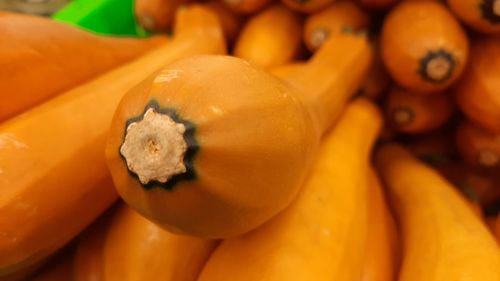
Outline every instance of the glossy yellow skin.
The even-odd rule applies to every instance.
[[[481,0],[447,0],[448,5],[455,15],[467,25],[472,28],[476,31],[485,33],[498,34],[500,33],[500,22],[496,22],[494,23],[490,21],[484,16],[480,7],[487,1]]]
[[[339,123],[325,136],[314,165],[308,178],[297,198],[290,207],[261,227],[243,236],[224,240],[209,260],[198,281],[216,281],[234,280],[247,281],[264,280],[268,281],[339,280],[360,280],[364,262],[367,238],[368,174],[368,166],[370,150],[381,128],[382,116],[375,106],[366,100],[360,99],[352,102],[347,108]]]
[[[302,31],[301,20],[298,15],[281,4],[276,4],[251,17],[243,28],[236,42],[234,52],[234,56],[244,59],[258,66],[266,68],[275,67],[291,61],[296,58],[301,46],[301,37]]]
[[[105,236],[106,241],[102,250],[104,281],[133,281],[156,280],[195,281],[209,256],[217,245],[218,241],[177,235],[170,233],[149,221],[125,205],[122,205],[117,211]]]
[[[104,151],[106,135],[112,118],[113,112],[120,99],[127,91],[149,75],[171,61],[195,54],[204,53],[224,53],[225,48],[221,30],[217,20],[213,14],[197,5],[180,11],[177,24],[178,32],[171,44],[160,48],[137,60],[114,70],[86,84],[76,88],[9,121],[0,125],[0,137],[2,144],[0,151],[1,166],[0,181],[0,231],[5,234],[0,236],[0,277],[29,266],[51,254],[70,240],[87,226],[117,198],[105,162]]]
[[[391,196],[391,202],[396,211],[396,216],[400,225],[403,244],[403,255],[402,265],[398,281],[431,281],[460,280],[493,281],[500,280],[500,250],[491,233],[457,190],[436,171],[419,161],[403,148],[396,144],[389,144],[379,149],[376,154],[376,165],[386,185]]]

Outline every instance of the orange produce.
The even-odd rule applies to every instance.
[[[364,11],[351,1],[342,0],[334,3],[326,8],[319,11],[308,16],[305,22],[304,29],[303,39],[308,49],[313,52],[319,48],[327,39],[330,35],[337,34],[344,32],[356,32],[369,28],[371,24],[371,19],[370,14]]]
[[[279,77],[286,77],[291,76],[298,75],[303,71],[305,66],[307,62],[303,61],[294,61],[270,69],[269,71],[274,75],[278,76]]]
[[[131,60],[152,49],[168,42],[167,38],[159,37],[144,40],[124,38],[115,38],[95,35],[71,26],[41,17],[10,13],[0,12],[0,36],[2,40],[0,47],[0,86],[2,93],[0,97],[0,122],[16,115],[32,107],[117,66]]]
[[[496,36],[485,36],[483,37],[476,37],[472,40],[471,49],[470,61],[463,76],[459,81],[454,89],[456,100],[460,108],[468,118],[488,130],[495,133],[500,133],[500,79],[497,78],[500,76],[500,37]]]
[[[272,2],[272,0],[222,0],[222,2],[228,6],[234,11],[241,14],[253,14],[258,12]]]
[[[243,23],[243,18],[234,12],[226,5],[222,3],[217,0],[211,0],[203,5],[208,8],[218,16],[222,29],[223,29],[226,40],[231,44],[236,41]]]
[[[407,91],[401,88],[394,87],[388,94],[385,101],[385,112],[388,120],[392,126],[397,131],[412,134],[417,134],[434,130],[444,125],[451,117],[454,111],[454,106],[453,99],[448,95],[443,93],[432,95],[420,95],[416,93]]]
[[[498,216],[497,214],[496,226],[495,231],[495,235],[498,243],[500,244],[500,213]]]
[[[429,133],[413,136],[409,139],[405,141],[405,147],[411,151],[415,156],[422,160],[431,164],[437,164],[446,163],[455,158],[456,154],[455,146],[449,144],[453,144],[453,134],[446,127]]]
[[[361,280],[367,242],[368,225],[367,221],[369,196],[368,185],[368,166],[371,149],[382,125],[382,118],[377,108],[366,99],[358,99],[349,104],[339,122],[325,137],[310,175],[297,198],[290,207],[261,227],[240,237],[224,240],[214,253],[203,270],[198,281],[216,281],[234,280],[236,275],[239,281],[247,281],[264,280],[268,281],[339,280]]]
[[[500,134],[493,134],[465,120],[464,120],[457,126],[456,137],[456,145],[463,159],[468,163],[477,167],[485,168],[498,171],[500,167]]]
[[[170,45],[162,47],[122,67],[116,69],[88,83],[73,89],[23,114],[0,125],[0,170],[0,230],[4,233],[0,237],[0,277],[29,266],[51,254],[75,236],[88,225],[114,201],[117,196],[106,168],[104,153],[105,139],[111,120],[113,112],[124,93],[169,62],[188,56],[201,53],[224,53],[224,44],[222,34],[217,20],[212,13],[196,5],[179,11],[177,22],[178,29],[175,37]]]
[[[182,4],[185,4],[189,0],[134,0],[134,12],[138,23],[146,30],[151,32],[156,31],[167,31],[171,26],[173,24],[176,11]]]
[[[385,19],[382,30],[381,41],[381,51],[383,60],[392,78],[400,85],[412,91],[426,93],[440,92],[452,85],[461,75],[466,64],[468,53],[468,39],[463,29],[446,7],[438,1],[428,0],[420,1],[403,1],[393,9]]]
[[[378,42],[373,42],[374,48],[374,60],[365,80],[360,90],[360,94],[365,97],[375,100],[380,99],[385,93],[391,84],[391,80],[383,63],[379,53],[379,49]]]
[[[281,4],[276,4],[264,10],[260,13],[249,19],[243,28],[235,45],[234,50],[234,56],[244,59],[256,65],[266,68],[274,67],[291,61],[296,58],[300,50],[301,44],[301,36],[302,30],[300,17],[295,12],[291,11]]]
[[[360,3],[365,7],[375,9],[387,9],[391,7],[395,4],[399,2],[401,0],[358,0],[359,4]]]
[[[214,240],[207,240],[191,237],[175,235],[162,229],[138,214],[127,206],[122,205],[115,215],[107,232],[102,255],[104,274],[104,281],[138,281],[149,280],[196,281],[201,270],[218,242]]]
[[[400,245],[396,225],[388,206],[386,200],[383,187],[375,170],[371,166],[368,176],[368,194],[369,198],[368,205],[368,224],[366,254],[364,264],[362,267],[362,276],[361,281],[395,281],[396,279],[399,266],[399,251]]]
[[[282,0],[280,1],[287,5],[290,9],[305,13],[311,13],[319,11],[325,8],[331,4],[332,3],[336,1],[337,0]]]
[[[492,235],[483,222],[472,210],[454,187],[436,171],[419,161],[403,148],[395,143],[381,147],[376,154],[376,163],[383,179],[387,185],[400,227],[403,244],[403,251],[402,264],[398,281],[414,281],[460,280],[495,281],[500,280],[500,251]]]
[[[348,97],[354,94],[369,67],[371,52],[366,38],[346,35],[325,46],[325,50],[312,60],[297,79],[291,79],[286,83],[238,58],[217,56],[198,56],[172,64],[128,94],[117,108],[108,139],[106,155],[116,188],[123,199],[138,212],[170,231],[206,238],[224,238],[236,236],[255,228],[284,209],[296,195],[311,163],[321,134],[327,130],[343,108]]]
[[[496,0],[447,0],[448,5],[458,18],[476,31],[488,33],[500,33],[500,1]]]

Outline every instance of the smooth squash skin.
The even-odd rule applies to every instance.
[[[203,4],[208,8],[217,15],[224,33],[226,39],[228,44],[233,44],[236,40],[239,34],[241,28],[243,24],[244,18],[240,15],[237,14],[233,11],[226,5],[222,3],[217,0],[211,0]]]
[[[0,237],[0,277],[28,266],[49,255],[75,236],[88,225],[112,203],[117,197],[105,164],[104,150],[106,134],[112,118],[113,112],[122,96],[138,83],[171,61],[199,53],[224,53],[224,42],[222,32],[215,15],[205,9],[195,5],[179,11],[177,22],[177,34],[170,45],[162,47],[122,67],[116,69],[90,82],[65,93],[7,122],[0,125],[0,155],[2,172],[0,176],[0,230],[4,233]]]
[[[339,122],[324,138],[314,165],[308,178],[295,201],[282,213],[259,228],[240,237],[224,240],[214,253],[203,270],[198,281],[216,281],[234,280],[236,275],[240,281],[265,280],[269,281],[296,280],[361,280],[366,248],[368,227],[367,221],[369,196],[368,183],[369,154],[382,125],[382,117],[377,108],[366,99],[358,99],[349,104]]]
[[[358,2],[364,7],[371,9],[378,9],[376,10],[388,9],[390,8],[400,1],[401,0],[360,0],[356,1]]]
[[[367,243],[364,263],[362,267],[362,276],[361,281],[395,281],[400,263],[400,245],[399,237],[395,221],[389,209],[382,184],[379,177],[373,167],[370,167],[368,175],[368,194],[369,198],[368,205],[368,220]]]
[[[300,17],[294,12],[288,9],[283,4],[276,4],[264,10],[247,21],[242,30],[235,45],[233,55],[246,60],[261,67],[268,68],[284,64],[291,61],[297,57],[301,46],[301,37],[302,29]]]
[[[283,81],[236,57],[210,56],[198,56],[172,64],[128,94],[119,105],[112,123],[106,150],[108,165],[118,192],[127,203],[144,216],[172,232],[207,238],[225,238],[240,235],[260,225],[284,209],[296,195],[309,168],[320,137],[333,123],[343,109],[349,97],[355,93],[369,68],[371,60],[371,50],[365,37],[348,35],[331,44],[325,44],[325,50],[318,53],[307,65],[298,77],[288,77]]]
[[[379,100],[387,91],[391,83],[391,79],[383,63],[382,59],[380,55],[378,39],[376,41],[371,43],[374,47],[374,59],[371,67],[367,76],[360,89],[359,94],[370,99],[375,100]]]
[[[310,15],[307,18],[304,25],[303,39],[308,49],[313,52],[319,48],[328,38],[331,34],[339,34],[345,32],[357,32],[369,28],[371,24],[371,18],[370,14],[364,11],[355,3],[351,1],[344,0],[340,1],[337,1],[328,7]]]
[[[272,2],[272,0],[221,0],[234,11],[241,14],[252,14],[256,13],[260,11],[266,6]]]
[[[428,0],[420,1],[404,1],[397,5],[386,17],[382,28],[381,41],[381,52],[384,63],[393,79],[401,86],[415,92],[432,93],[443,91],[454,83],[461,75],[467,62],[468,52],[468,39],[463,29],[447,8],[438,1]]]
[[[281,0],[281,2],[285,4],[289,8],[296,11],[304,13],[312,13],[317,12],[325,8],[331,4],[335,2],[335,0]]]
[[[126,205],[122,205],[113,219],[107,233],[102,255],[105,281],[132,281],[157,280],[195,281],[207,260],[217,245],[219,241],[176,235],[162,229],[138,214]]]
[[[457,103],[464,114],[471,120],[488,130],[494,133],[500,133],[500,79],[497,78],[500,76],[500,37],[496,36],[477,36],[471,42],[471,53],[469,63],[464,74],[457,84],[454,88],[454,92]]]
[[[407,150],[396,144],[388,144],[379,149],[376,153],[376,165],[391,195],[391,201],[395,208],[396,216],[402,231],[403,251],[402,264],[398,281],[409,281],[466,280],[487,281],[495,281],[500,279],[500,252],[493,236],[479,217],[472,210],[464,198],[460,196],[457,190],[436,171],[414,158]]]
[[[396,131],[411,134],[418,134],[431,131],[440,127],[447,123],[453,115],[455,107],[452,97],[446,93],[442,93],[433,95],[421,95],[417,93],[411,92],[398,87],[393,87],[386,96],[385,103],[385,112],[387,119],[391,125]]]
[[[494,33],[496,34],[500,33],[500,1],[496,0],[447,0],[448,5],[455,15],[467,25],[475,30],[475,31],[487,33]]]
[[[130,61],[148,51],[169,41],[166,37],[154,37],[150,39],[115,38],[96,35],[69,25],[61,23],[41,17],[10,13],[0,12],[0,37],[2,41],[0,45],[0,87],[2,93],[0,97],[0,122],[5,120],[91,79],[121,64]]]
[[[500,167],[500,134],[494,134],[479,127],[466,120],[464,120],[457,126],[455,139],[457,148],[465,162],[477,167],[488,169],[492,171],[497,171]]]
[[[134,12],[137,22],[146,30],[151,32],[155,32],[168,31],[171,27],[174,22],[176,11],[181,5],[186,4],[189,0],[134,0]]]

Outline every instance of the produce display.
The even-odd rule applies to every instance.
[[[145,38],[102,35],[45,17],[2,11],[0,15],[0,248],[0,281],[234,281],[328,281],[500,281],[500,0],[135,0],[130,9],[140,27],[151,34]]]

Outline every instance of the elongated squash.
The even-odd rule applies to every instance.
[[[134,0],[134,12],[138,23],[145,29],[152,32],[155,31],[157,32],[162,31],[168,31],[172,24],[173,24],[176,11],[181,5],[186,3],[189,0]]]
[[[496,36],[489,36],[479,37],[472,39],[470,60],[465,73],[454,88],[455,97],[458,105],[468,118],[486,129],[494,133],[500,133],[500,79],[497,78],[500,76],[500,37]]]
[[[344,32],[357,32],[364,29],[368,29],[371,24],[371,19],[370,14],[364,11],[355,3],[351,1],[343,0],[334,3],[326,8],[308,16],[305,22],[303,35],[303,39],[308,49],[313,52],[319,48],[327,39],[332,34],[338,34]]]
[[[124,204],[118,211],[112,221],[107,234],[103,250],[103,257],[104,281],[132,281],[155,280],[196,281],[201,270],[219,242],[215,240],[209,240],[173,234],[162,229],[138,214]]]
[[[273,1],[271,0],[222,0],[223,2],[236,12],[244,14],[252,14],[258,12],[264,8],[267,5]]]
[[[368,205],[368,224],[366,254],[362,270],[362,276],[361,281],[395,281],[399,267],[400,261],[400,251],[399,238],[395,222],[389,209],[385,196],[383,187],[377,174],[373,167],[370,167],[368,178],[368,194],[369,198]]]
[[[68,92],[0,125],[0,187],[0,276],[27,267],[54,252],[82,230],[111,204],[117,197],[106,168],[104,154],[105,137],[115,108],[122,96],[138,83],[171,61],[195,54],[204,53],[224,53],[224,45],[222,33],[215,15],[205,9],[195,5],[179,11],[177,21],[178,30],[175,37],[170,45],[159,48],[155,51]]]
[[[276,4],[264,10],[260,13],[249,19],[243,28],[235,45],[234,51],[234,55],[264,68],[274,67],[291,61],[296,58],[301,46],[301,32],[302,34],[301,20],[298,15],[281,4]]]
[[[448,5],[457,17],[473,29],[480,32],[500,34],[500,0],[447,0]]]
[[[348,105],[338,124],[327,134],[320,148],[316,162],[307,181],[295,201],[282,213],[261,227],[243,236],[224,240],[211,257],[200,276],[199,281],[216,281],[234,280],[234,276],[238,276],[238,280],[243,281],[265,280],[269,281],[296,280],[361,280],[365,255],[368,227],[367,221],[368,209],[368,171],[370,150],[381,128],[382,116],[375,106],[365,99],[358,99]]]
[[[461,75],[467,62],[468,52],[468,39],[463,29],[447,8],[438,1],[430,0],[420,1],[403,1],[393,9],[385,19],[382,29],[381,40],[381,52],[384,63],[393,79],[401,86],[415,92],[430,93],[443,91],[454,83]]]
[[[367,38],[346,34],[342,39],[335,38],[335,43],[325,45],[325,50],[311,61],[297,79],[288,78],[286,83],[238,58],[218,56],[201,56],[179,61],[170,65],[125,96],[118,107],[113,120],[106,149],[107,160],[116,188],[123,199],[138,212],[170,231],[206,238],[226,238],[241,234],[257,227],[284,209],[296,195],[311,163],[320,137],[330,126],[343,108],[348,97],[354,95],[369,67],[371,53]]]
[[[285,77],[297,75],[302,71],[303,71],[305,66],[307,62],[303,61],[296,61],[285,64],[272,68],[269,70],[272,74],[282,78]]]
[[[243,23],[243,18],[234,12],[226,5],[216,0],[211,0],[203,4],[205,7],[209,8],[212,12],[216,13],[218,17],[226,39],[229,45],[235,42],[238,36]]]
[[[144,40],[98,36],[63,23],[59,23],[45,18],[19,14],[0,12],[0,37],[3,41],[0,45],[0,88],[3,92],[0,96],[0,122],[16,115],[42,102],[117,66],[133,59],[157,46],[168,42],[167,38],[159,37]]]
[[[443,126],[451,118],[454,111],[454,102],[450,95],[443,93],[432,95],[422,95],[402,89],[395,86],[388,94],[385,101],[385,112],[388,120],[396,131],[412,134],[417,134],[431,131]]]
[[[374,60],[372,65],[363,84],[362,85],[359,93],[363,96],[369,98],[373,100],[377,100],[381,98],[385,94],[389,87],[391,83],[391,79],[383,63],[381,56],[380,57],[379,45],[377,41],[372,43],[374,46]]]
[[[364,7],[372,9],[386,9],[390,8],[394,5],[400,1],[401,0],[358,0],[358,2],[362,4]]]
[[[500,167],[500,134],[493,134],[465,120],[464,120],[457,126],[456,137],[456,144],[462,158],[468,163],[477,167],[486,168],[497,172]]]
[[[434,170],[411,156],[409,152],[397,144],[384,145],[376,154],[377,167],[388,187],[392,202],[396,210],[396,216],[402,229],[403,251],[402,265],[398,280],[406,281],[465,280],[488,281],[496,281],[500,279],[500,251],[492,235],[481,220],[473,212],[455,188]]]
[[[325,8],[329,5],[336,1],[334,0],[282,0],[280,1],[287,5],[290,9],[305,13],[311,13],[319,11]]]

